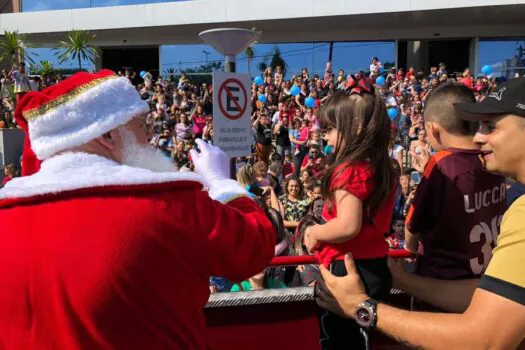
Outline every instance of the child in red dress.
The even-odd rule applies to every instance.
[[[325,204],[321,217],[322,224],[309,227],[305,235],[306,246],[311,252],[316,251],[320,263],[325,265],[336,276],[346,276],[344,257],[348,252],[352,253],[360,275],[365,285],[367,294],[377,300],[386,299],[391,287],[391,276],[387,264],[388,247],[384,236],[389,233],[397,183],[394,170],[389,156],[390,123],[386,113],[385,104],[368,79],[351,77],[348,82],[346,91],[336,92],[321,109],[320,114],[321,127],[326,131],[325,137],[328,144],[334,147],[334,155],[322,181],[322,193]],[[335,314],[325,310],[320,310],[321,333],[320,342],[322,349],[368,349],[370,345],[365,331],[352,320],[342,318]]]

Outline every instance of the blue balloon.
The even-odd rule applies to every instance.
[[[381,86],[383,86],[385,83],[385,78],[381,76],[380,76],[376,78],[375,84]]]
[[[387,111],[387,113],[390,119],[392,120],[396,118],[398,114],[397,108],[389,108]]]
[[[312,97],[307,97],[305,100],[305,104],[307,108],[314,108],[315,106],[315,99]]]
[[[256,76],[253,81],[254,81],[254,83],[258,85],[262,85],[264,82],[263,78],[260,76]]]
[[[290,90],[290,94],[293,96],[297,96],[301,91],[299,87],[295,85],[294,84]]]
[[[258,100],[262,103],[264,103],[262,104],[266,103],[266,99],[267,100],[265,95],[263,94],[262,94],[258,96]]]
[[[492,66],[488,65],[484,65],[481,70],[484,75],[488,75],[492,74]]]
[[[147,72],[143,71],[141,71],[140,74],[139,74],[142,79],[144,79],[145,75],[146,77]]]

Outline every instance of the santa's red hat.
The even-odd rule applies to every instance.
[[[137,91],[127,78],[118,76],[110,70],[104,70],[93,74],[83,72],[77,73],[67,79],[40,92],[30,92],[22,98],[15,112],[15,118],[27,121],[26,130],[29,136],[30,148],[24,150],[24,157],[31,157],[31,148],[39,160],[44,160],[61,151],[76,147],[86,143],[121,125],[125,124],[134,117],[149,111],[148,105],[139,95]],[[23,159],[23,167],[34,168],[34,164],[25,164],[32,161]],[[24,168],[24,174],[29,173]]]

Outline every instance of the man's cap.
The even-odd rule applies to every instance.
[[[495,91],[489,94],[482,102],[476,103],[457,103],[453,105],[463,112],[464,112],[461,117],[466,120],[477,121],[491,118],[504,114],[511,114],[525,117],[525,77],[521,77],[519,78],[511,79],[503,84]]]

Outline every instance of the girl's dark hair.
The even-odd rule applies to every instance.
[[[331,212],[334,192],[331,187],[332,179],[340,176],[351,166],[359,162],[366,162],[370,165],[375,189],[370,196],[363,204],[363,208],[371,220],[375,216],[381,204],[388,196],[394,187],[396,181],[388,149],[391,136],[391,130],[390,121],[387,115],[385,103],[372,86],[369,92],[353,93],[349,95],[344,91],[338,91],[324,104],[320,111],[320,127],[326,130],[336,129],[339,134],[329,168],[323,173],[322,190],[323,198],[328,199],[328,208]]]

